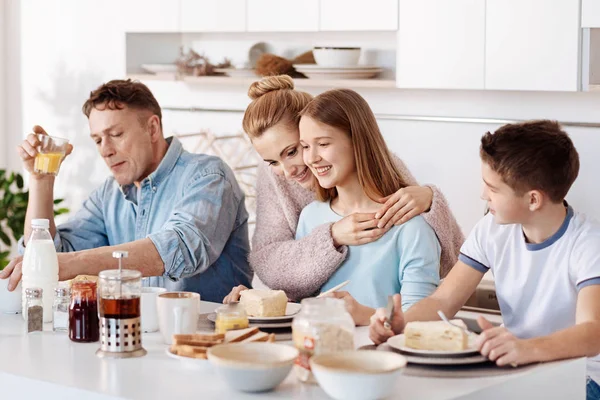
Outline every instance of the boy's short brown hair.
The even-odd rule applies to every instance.
[[[481,138],[480,157],[486,163],[520,196],[528,190],[539,190],[546,194],[552,202],[559,203],[563,201],[579,172],[579,158],[578,153],[567,133],[563,131],[559,123],[547,120],[538,120],[504,125],[493,134],[488,132]]]
[[[82,108],[83,113],[89,118],[92,109],[102,106],[111,110],[118,110],[122,109],[126,106],[135,109],[142,110],[146,110],[158,116],[162,131],[162,111],[156,99],[147,86],[140,82],[128,79],[126,80],[112,80],[103,84],[90,93],[90,97],[84,104]]]

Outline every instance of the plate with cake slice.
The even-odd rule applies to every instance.
[[[287,294],[280,290],[265,290],[251,289],[240,292],[240,305],[242,305],[248,317],[249,323],[259,323],[263,324],[288,322],[292,320],[295,315],[301,310],[301,304],[288,302]]]
[[[471,356],[478,353],[476,345],[477,335],[473,334],[470,335],[460,328],[441,321],[420,321],[407,323],[403,334],[398,335],[388,339],[387,344],[393,348],[403,353],[421,356],[444,357],[462,357]],[[467,327],[462,320],[452,320],[453,323]]]

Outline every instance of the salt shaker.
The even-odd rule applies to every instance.
[[[42,299],[43,293],[43,289],[39,288],[32,288],[25,288],[26,302],[26,329],[28,333],[43,331],[43,304]]]
[[[70,290],[68,287],[60,286],[55,289],[55,296],[53,306],[53,331],[67,332],[69,327],[69,316],[70,294]]]

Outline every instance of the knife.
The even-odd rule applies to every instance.
[[[393,297],[391,294],[388,298],[387,304],[385,310],[385,315],[386,319],[384,323],[384,327],[389,330],[391,329],[392,315],[393,317],[394,307]]]

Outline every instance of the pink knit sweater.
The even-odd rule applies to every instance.
[[[344,261],[347,253],[347,246],[334,247],[331,232],[331,223],[320,225],[307,236],[299,240],[294,239],[300,213],[304,207],[316,199],[313,192],[303,188],[298,184],[276,175],[265,164],[258,167],[257,186],[257,221],[249,261],[255,272],[264,284],[271,288],[285,291],[290,299],[297,300],[314,295]],[[430,186],[434,193],[431,209],[422,215],[437,234],[442,249],[440,274],[443,278],[456,262],[464,237],[442,193],[434,186]],[[407,185],[417,185],[416,181],[403,162],[396,157],[396,165]]]

